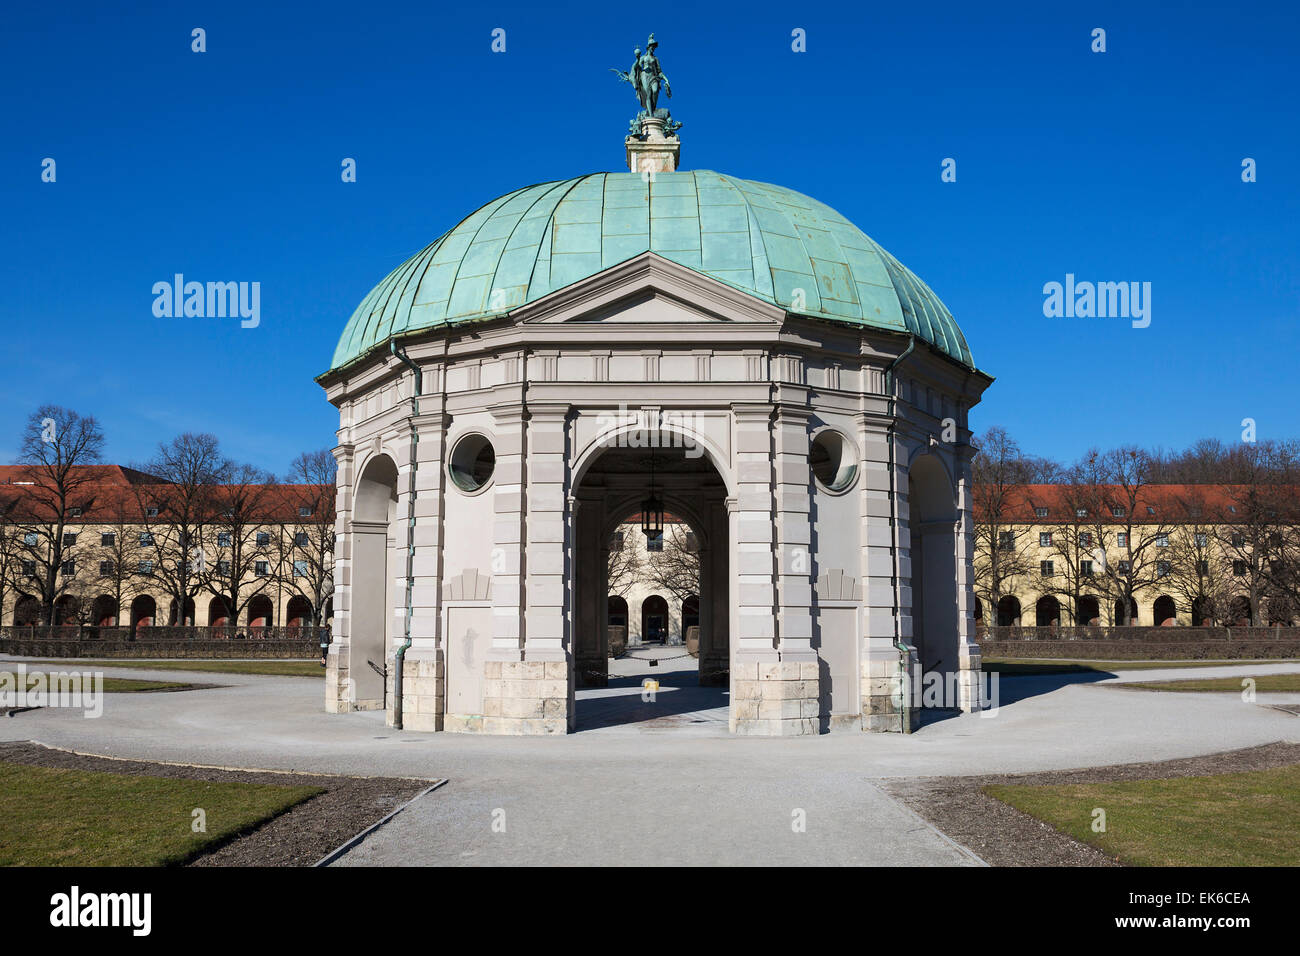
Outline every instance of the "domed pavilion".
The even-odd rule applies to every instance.
[[[922,700],[909,692],[931,673],[953,693],[946,706],[978,707],[980,656],[974,641],[969,411],[989,384],[951,313],[923,281],[834,208],[790,189],[706,170],[679,170],[679,126],[644,93],[652,65],[641,55],[628,78],[643,106],[624,142],[629,169],[522,187],[483,204],[383,278],[352,313],[320,383],[339,412],[335,633],[327,661],[326,707],[333,712],[387,708],[390,724],[414,730],[521,734],[566,733],[579,720],[577,688],[604,686],[609,670],[607,567],[614,530],[634,514],[652,536],[665,511],[689,524],[699,553],[699,682],[728,692],[729,724],[735,733],[780,735],[912,729]]]

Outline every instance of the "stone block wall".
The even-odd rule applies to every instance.
[[[486,661],[483,689],[484,714],[480,726],[463,728],[496,734],[522,735],[565,734],[569,729],[574,711],[574,700],[566,661]]]
[[[737,662],[735,666],[734,701],[732,706],[731,729],[735,734],[773,736],[816,735],[819,731],[820,695],[819,662],[814,661]]]
[[[349,712],[352,708],[348,691],[348,667],[339,651],[338,645],[331,645],[326,660],[326,712],[334,714]]]
[[[905,670],[900,669],[900,651],[891,645],[887,654],[869,655],[860,664],[862,713],[862,730],[869,732],[912,733],[919,725],[919,711],[917,706],[906,707],[906,695],[920,669],[916,649],[907,645],[907,664]]]
[[[414,731],[439,731],[444,729],[444,691],[445,665],[439,658],[437,652],[408,650],[403,662],[403,729]],[[395,672],[395,653],[388,657],[387,724],[392,727],[395,718],[394,709],[393,676]]]

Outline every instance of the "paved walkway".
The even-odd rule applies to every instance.
[[[671,670],[661,670],[663,714],[638,723],[610,725],[609,697],[622,697],[633,710],[642,707],[637,673],[614,695],[584,690],[579,706],[580,732],[550,739],[393,732],[378,712],[333,716],[323,713],[318,679],[196,674],[191,678],[223,686],[183,693],[111,695],[99,720],[52,708],[0,719],[0,739],[31,739],[76,750],[138,759],[321,772],[446,777],[450,782],[404,811],[351,852],[341,863],[448,864],[503,863],[858,863],[945,864],[977,862],[875,786],[882,777],[1035,771],[1191,756],[1282,740],[1300,741],[1300,719],[1269,705],[1300,702],[1300,694],[1260,694],[1252,705],[1235,694],[1158,693],[1105,686],[1125,681],[1254,673],[1300,672],[1300,663],[1120,672],[1114,680],[1091,675],[1010,678],[1000,681],[1002,705],[995,716],[960,715],[931,721],[915,735],[834,734],[794,739],[736,738],[722,732],[708,698],[675,704]],[[111,675],[176,679],[179,672],[112,668]],[[492,827],[496,810],[504,811],[504,834]],[[804,832],[796,832],[797,811],[803,811]]]

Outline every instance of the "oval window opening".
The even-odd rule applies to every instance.
[[[450,457],[449,472],[455,484],[464,492],[473,492],[482,488],[491,479],[495,466],[495,451],[489,440],[483,435],[473,434],[462,437],[454,447]]]
[[[843,491],[852,484],[856,475],[856,466],[849,443],[839,433],[825,429],[814,438],[809,456],[809,463],[815,477],[823,486],[832,491]]]

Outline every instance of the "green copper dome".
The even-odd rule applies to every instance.
[[[347,323],[333,357],[331,370],[343,367],[397,335],[501,315],[649,250],[791,312],[861,326],[912,333],[972,369],[971,351],[950,312],[920,279],[839,213],[824,204],[786,188],[699,170],[659,174],[649,184],[633,173],[600,173],[522,188],[486,204],[393,271],[366,296]]]

